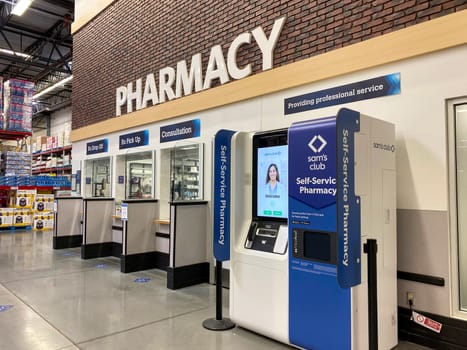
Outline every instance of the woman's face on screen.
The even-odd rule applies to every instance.
[[[271,166],[269,170],[269,177],[270,181],[275,181],[277,177],[277,168],[276,170],[275,166]]]

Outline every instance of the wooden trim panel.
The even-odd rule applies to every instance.
[[[87,0],[75,0],[75,19],[71,26],[71,33],[75,35],[77,31],[83,27],[100,13],[108,6],[116,0],[95,0],[91,1]]]

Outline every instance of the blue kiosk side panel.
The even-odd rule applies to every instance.
[[[351,288],[340,288],[337,277],[338,242],[337,231],[337,181],[336,166],[337,162],[336,117],[293,124],[289,131],[289,157],[291,165],[289,169],[289,331],[290,343],[303,348],[315,350],[348,350],[352,349],[351,322]]]

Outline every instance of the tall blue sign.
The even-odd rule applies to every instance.
[[[190,138],[199,137],[200,135],[200,127],[201,129],[200,119],[197,119],[166,126],[160,128],[160,143],[166,142],[173,141]]]
[[[124,149],[131,148],[148,145],[149,139],[149,131],[147,130],[144,130],[140,131],[127,134],[121,135],[119,137],[119,149]]]
[[[235,132],[228,130],[220,130],[215,134],[214,147],[214,172],[213,181],[214,195],[213,208],[214,212],[213,227],[213,249],[216,260],[221,261],[226,261],[230,259],[230,198],[231,194],[230,183],[231,161],[231,138]]]
[[[355,145],[354,134],[360,130],[360,114],[349,109],[343,108],[339,110],[337,117],[337,222],[338,244],[338,262],[337,266],[339,283],[342,288],[349,288],[361,283],[361,221],[360,198],[355,195],[354,185],[355,181],[354,166],[355,157],[354,146]]]

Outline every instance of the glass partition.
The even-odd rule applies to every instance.
[[[79,162],[77,163],[77,167],[78,168],[74,169],[74,173],[72,173],[71,178],[71,191],[78,195],[81,194],[81,162]]]
[[[457,212],[457,230],[459,282],[459,309],[463,311],[467,311],[467,102],[454,104],[455,151],[456,181],[457,187],[456,192],[457,204],[456,202]]]
[[[181,200],[203,200],[203,179],[202,175],[203,167],[203,144],[185,144],[183,145],[178,145],[172,150],[171,165],[171,182],[170,186],[171,190],[171,200],[174,201]]]
[[[145,152],[143,153],[135,154],[126,156],[126,169],[127,173],[126,190],[126,194],[127,198],[153,198],[153,158],[151,152]]]
[[[169,217],[169,211],[168,202],[173,201],[200,200],[204,199],[203,177],[204,170],[203,159],[203,144],[197,143],[177,143],[175,147],[161,150],[160,192],[160,197],[161,201],[160,205],[161,217]]]
[[[110,157],[105,157],[103,158],[93,159],[89,159],[84,161],[84,193],[85,197],[111,197],[111,184],[110,180],[111,166],[111,162]]]

